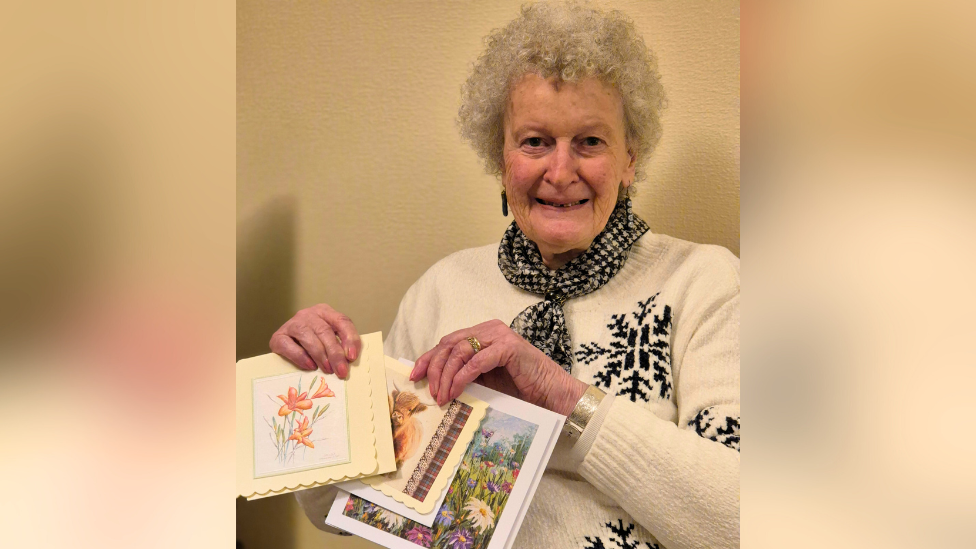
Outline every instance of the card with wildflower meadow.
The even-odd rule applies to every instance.
[[[479,549],[488,547],[496,530],[496,524],[507,504],[539,427],[535,423],[489,408],[484,419],[463,457],[431,528],[403,517],[351,494],[345,504],[343,515],[408,541],[420,547],[444,549]]]
[[[362,335],[363,347],[360,357],[350,365],[347,379],[317,371],[302,371],[277,355],[269,354],[240,361],[237,366],[237,494],[251,499],[276,495],[350,479],[386,473],[395,469],[392,436],[385,396],[385,359],[383,355],[381,333]]]

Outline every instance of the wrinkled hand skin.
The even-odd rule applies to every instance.
[[[568,374],[561,367],[499,320],[492,320],[445,336],[435,347],[422,355],[415,364],[410,379],[416,381],[428,377],[431,396],[442,406],[461,394],[468,384],[475,381],[488,387],[564,415],[569,415],[588,386]],[[470,335],[476,337],[483,349],[477,353],[467,339]]]
[[[360,354],[362,345],[359,334],[350,318],[326,304],[319,304],[299,311],[271,336],[270,349],[302,369],[309,370],[321,369],[324,373],[337,375],[341,378],[347,378],[349,367],[348,363],[354,361]]]

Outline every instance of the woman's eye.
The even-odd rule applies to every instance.
[[[543,140],[539,137],[530,137],[523,142],[526,146],[535,148],[536,147],[541,147],[543,144]]]
[[[587,137],[583,139],[583,144],[588,147],[594,147],[599,146],[603,141],[599,138],[595,137]]]

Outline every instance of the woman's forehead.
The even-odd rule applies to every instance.
[[[546,79],[534,74],[528,74],[513,85],[509,94],[505,116],[505,124],[517,126],[552,126],[571,125],[578,128],[589,128],[610,131],[623,128],[623,109],[621,97],[615,89],[595,78],[588,78],[577,81],[562,81],[552,78]]]

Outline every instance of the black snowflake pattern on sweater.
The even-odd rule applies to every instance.
[[[652,397],[670,399],[672,391],[670,336],[672,325],[672,308],[668,305],[661,305],[655,302],[658,293],[645,300],[637,303],[637,309],[630,313],[613,315],[608,326],[612,339],[605,348],[596,342],[584,343],[574,354],[577,360],[585,364],[602,363],[602,370],[597,373],[594,385],[609,389],[616,384],[618,395],[627,395],[633,403],[639,399],[648,403]]]
[[[634,535],[635,525],[631,523],[625,527],[622,519],[618,519],[616,526],[612,521],[604,524],[610,530],[605,543],[602,537],[595,536],[591,538],[590,536],[583,536],[587,543],[583,549],[637,549],[643,547],[649,549],[660,549],[659,544],[638,540]]]
[[[740,416],[731,416],[721,414],[718,408],[713,406],[702,410],[688,423],[689,427],[693,427],[699,436],[721,443],[740,452]]]

